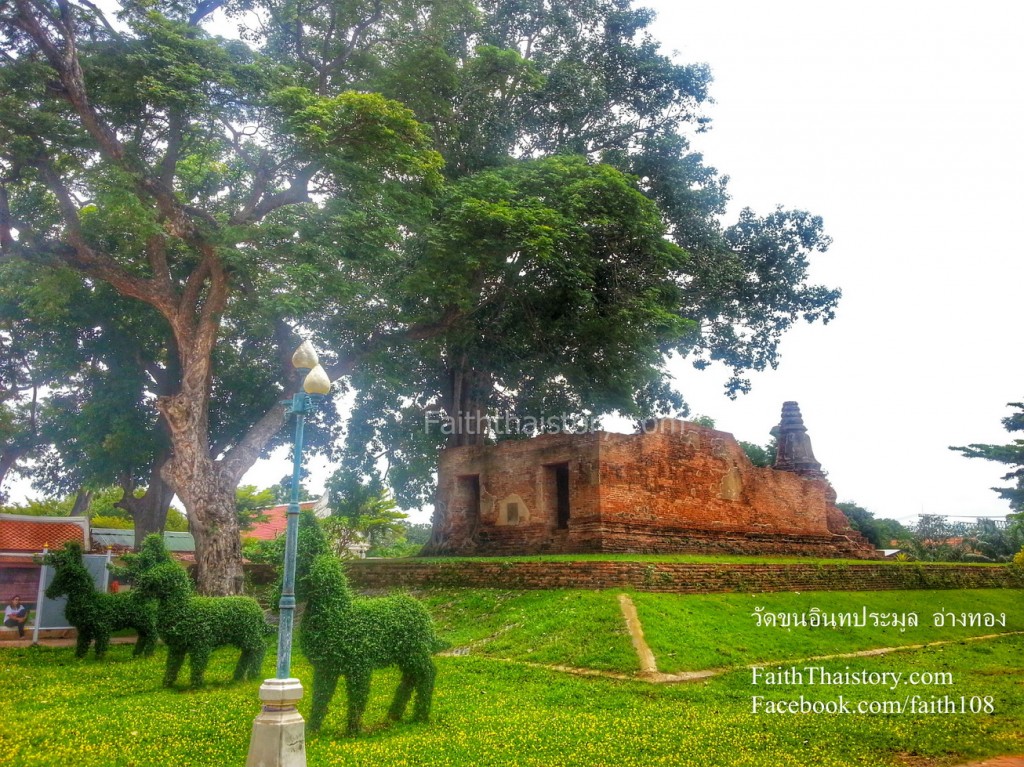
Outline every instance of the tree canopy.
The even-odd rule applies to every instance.
[[[1012,469],[1001,478],[1014,484],[1008,487],[992,488],[995,492],[1008,501],[1012,510],[1019,515],[1024,515],[1024,439],[1015,439],[1006,445],[980,444],[973,444],[966,446],[952,446],[948,448],[970,458],[982,458],[1007,465]],[[1008,432],[1024,432],[1024,402],[1015,402],[1007,404],[1018,411],[1002,419],[1002,423]]]
[[[685,411],[685,401],[672,387],[666,361],[679,354],[702,366],[718,359],[733,368],[730,393],[748,388],[743,372],[776,365],[780,336],[797,321],[830,320],[840,293],[808,282],[809,257],[829,247],[821,219],[802,211],[743,212],[736,223],[724,226],[725,181],[689,144],[709,123],[702,113],[711,78],[707,66],[680,64],[664,53],[648,29],[654,15],[623,0],[523,4],[520,0],[123,0],[109,16],[85,0],[13,0],[0,8],[0,260],[36,271],[25,286],[65,273],[106,324],[133,317],[125,339],[106,334],[104,353],[69,394],[67,434],[90,429],[82,413],[112,399],[138,418],[125,428],[153,446],[148,489],[162,482],[184,502],[196,539],[200,591],[231,594],[242,587],[235,487],[255,461],[283,438],[281,395],[298,384],[287,362],[300,337],[314,337],[333,378],[355,390],[355,409],[346,433],[346,470],[374,478],[384,457],[396,499],[407,507],[430,499],[432,461],[440,445],[483,439],[460,429],[450,438],[424,428],[424,414],[441,411],[458,422],[502,410],[518,415],[587,417],[617,410],[637,418]],[[79,470],[102,441],[79,436],[61,471]],[[24,408],[7,395],[0,430],[23,432]],[[208,31],[215,11],[241,24],[239,39],[218,38]],[[327,450],[337,415],[325,407],[310,434]],[[116,436],[120,425],[101,419],[96,429]],[[96,326],[76,319],[79,336]],[[0,344],[15,338],[0,325]]]

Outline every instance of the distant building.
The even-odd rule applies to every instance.
[[[285,533],[287,525],[287,514],[288,504],[281,504],[259,511],[265,519],[246,531],[242,531],[241,536],[243,540],[273,540]],[[329,516],[328,495],[326,494],[317,501],[300,502],[300,510],[312,510],[317,517],[321,518]],[[348,548],[351,554],[360,558],[364,558],[369,547],[369,543],[351,543]]]
[[[109,548],[116,554],[132,551],[134,547],[134,539],[135,533],[133,529],[99,528],[93,527],[91,531],[92,550],[97,551],[105,551]],[[165,547],[178,561],[189,562],[194,561],[195,543],[192,533],[175,531],[164,531],[163,536]]]
[[[88,519],[84,517],[48,517],[8,514],[0,514],[0,600],[5,604],[13,595],[20,595],[24,603],[34,603],[39,585],[40,567],[37,556],[48,550],[61,549],[67,542],[76,542],[87,550],[90,531]]]

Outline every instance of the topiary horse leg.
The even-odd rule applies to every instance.
[[[78,629],[78,633],[76,641],[76,647],[75,654],[77,658],[83,658],[87,653],[92,640],[92,635],[90,631],[84,627]]]
[[[266,648],[266,644],[261,640],[258,645],[254,647],[249,655],[249,662],[246,671],[248,679],[258,679],[261,675],[262,666]]]
[[[184,662],[186,654],[184,648],[169,648],[167,663],[162,686],[169,687],[173,686],[176,681],[181,668]]]
[[[233,673],[233,681],[240,681],[244,679],[251,662],[251,649],[243,648]]]
[[[326,713],[327,708],[335,693],[339,674],[329,674],[314,667],[313,678],[312,703],[308,726],[311,731],[319,731]]]
[[[351,671],[346,677],[346,687],[348,699],[347,724],[347,734],[352,735],[358,734],[361,729],[361,719],[368,701],[370,688],[371,674],[369,669]]]
[[[428,721],[432,704],[432,697],[436,673],[436,669],[432,660],[428,655],[421,661],[418,676],[416,680],[416,700],[414,706],[413,718],[417,721]]]
[[[149,656],[153,653],[155,642],[155,636],[145,628],[137,628],[137,639],[133,653],[133,657],[137,657],[141,655]]]
[[[98,631],[95,638],[95,657],[98,659],[102,659],[106,653],[109,645],[110,637],[109,633]]]
[[[234,671],[233,678],[236,681],[240,681],[248,677],[255,677],[262,665],[262,659],[264,648],[261,646],[257,647],[244,647]]]
[[[211,648],[207,646],[196,646],[191,649],[190,656],[190,683],[193,688],[202,687],[205,670],[208,664],[211,652]]]
[[[415,687],[415,675],[410,671],[403,669],[402,678],[397,688],[391,705],[388,714],[389,718],[394,721],[398,721],[402,718]]]

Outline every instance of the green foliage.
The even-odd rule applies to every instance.
[[[223,6],[231,19],[261,18],[237,40],[215,39],[205,29],[217,4],[156,2],[115,4],[113,25],[94,4],[68,4],[54,17],[43,4],[16,3],[0,14],[0,33],[10,53],[0,71],[0,170],[4,180],[3,256],[29,279],[0,279],[13,292],[10,326],[29,324],[62,340],[52,373],[39,380],[18,370],[19,381],[67,381],[53,397],[50,425],[31,434],[28,387],[20,386],[18,403],[0,402],[0,429],[34,448],[43,442],[51,493],[119,481],[120,476],[165,498],[147,477],[165,476],[206,535],[198,537],[201,584],[218,586],[234,579],[207,577],[206,568],[238,569],[212,552],[235,551],[236,525],[218,520],[245,469],[284,438],[269,427],[282,391],[295,385],[286,362],[298,326],[332,351],[324,362],[349,374],[359,396],[346,447],[348,467],[370,477],[383,457],[397,502],[411,508],[429,498],[439,435],[422,429],[423,412],[596,415],[615,409],[638,418],[686,411],[666,369],[675,352],[701,366],[718,359],[734,370],[730,392],[746,389],[743,371],[776,365],[779,339],[795,322],[831,319],[839,292],[810,282],[809,257],[829,246],[820,219],[802,211],[744,212],[732,227],[720,224],[728,199],[723,178],[689,147],[692,135],[704,129],[711,74],[706,66],[676,63],[650,35],[653,14],[625,0],[529,5],[515,0],[329,4],[263,0]],[[323,407],[309,448],[327,450],[338,414]]]
[[[256,564],[270,564],[280,567],[284,554],[284,536],[269,540],[260,540],[249,538],[243,538],[242,549],[244,558]]]
[[[90,521],[91,527],[114,529],[134,529],[134,522],[122,516],[94,516]]]
[[[1011,487],[993,488],[1001,497],[1009,501],[1011,509],[1020,515],[1020,519],[1024,520],[1024,439],[1015,439],[1011,443],[1003,445],[979,444],[948,448],[971,458],[980,458],[1008,465],[1012,469],[1001,478],[1014,483]],[[1007,405],[1019,411],[1001,420],[1008,432],[1024,432],[1024,402],[1014,402]]]
[[[973,523],[963,522],[950,522],[946,517],[939,515],[920,515],[917,524],[901,541],[901,545],[908,549],[916,559],[924,561],[971,562],[1009,562],[1024,543],[1024,530],[1013,514],[1008,516],[1006,522],[980,518]]]
[[[291,492],[292,476],[290,472],[280,480],[281,481],[270,488],[273,494],[274,504],[284,504],[290,502],[291,498]],[[316,500],[312,494],[305,485],[300,482],[299,488],[298,499],[301,502]]]
[[[756,444],[744,441],[739,441],[738,444],[751,461],[754,466],[761,467],[772,467],[775,461],[777,446],[776,440],[773,438],[769,443],[764,446],[760,446]]]
[[[858,531],[877,548],[891,548],[893,540],[904,541],[912,537],[912,532],[896,520],[886,519],[876,519],[873,513],[853,502],[840,502],[835,505],[842,511],[849,521],[852,528]]]
[[[120,581],[134,585],[142,574],[157,565],[172,563],[173,559],[167,550],[162,537],[158,534],[150,534],[144,538],[138,551],[124,554],[121,558],[122,564],[108,566],[112,576]]]
[[[352,547],[356,544],[367,543],[372,547],[381,547],[401,536],[404,531],[403,524],[408,515],[398,509],[396,502],[380,481],[374,478],[364,483],[356,473],[343,468],[336,472],[327,483],[331,499],[331,516],[322,520],[320,524],[335,555],[343,558],[352,556]]]
[[[190,580],[184,568],[175,562],[169,561],[146,567],[137,579],[137,591],[145,597],[157,600],[157,631],[168,648],[168,657],[163,682],[164,687],[172,687],[187,656],[190,663],[190,681],[193,688],[201,687],[211,652],[219,647],[230,645],[241,649],[241,655],[233,673],[235,681],[257,678],[260,673],[269,627],[257,602],[249,597],[195,597]],[[153,543],[146,551],[146,558],[159,555]]]
[[[188,518],[182,512],[175,508],[171,507],[168,511],[165,524],[165,530],[175,532],[189,532],[189,525]]]
[[[331,546],[315,514],[310,509],[301,509],[299,515],[295,583],[295,596],[298,604],[306,601],[306,582],[310,565],[317,556],[331,552]],[[245,547],[246,555],[251,561],[273,565],[277,571],[277,579],[270,598],[273,610],[277,610],[280,602],[283,584],[283,571],[285,552],[286,536],[283,534],[270,541],[252,541]]]
[[[366,557],[383,558],[399,558],[416,556],[428,541],[431,534],[431,525],[422,523],[412,523],[404,520],[399,522],[396,530],[391,531],[376,542],[366,553]]]
[[[712,429],[716,428],[716,422],[712,417],[698,414],[688,419],[691,422],[700,426]]]
[[[320,729],[340,676],[345,678],[348,695],[347,731],[350,736],[358,733],[369,696],[371,676],[374,669],[396,665],[401,673],[401,679],[388,712],[392,721],[400,720],[414,691],[416,696],[413,718],[419,722],[429,719],[436,670],[431,655],[439,648],[430,615],[419,602],[408,596],[367,599],[354,599],[339,560],[331,554],[321,554],[314,559],[304,576],[306,605],[300,626],[299,644],[315,671],[309,727],[313,732]]]
[[[95,655],[97,659],[105,657],[112,633],[124,629],[134,629],[138,634],[135,650],[135,656],[152,654],[157,639],[155,606],[136,592],[105,594],[98,592],[88,571],[82,563],[82,549],[78,543],[67,543],[63,549],[46,555],[44,562],[55,570],[54,576],[46,591],[46,597],[52,600],[66,595],[65,617],[77,630],[76,656],[80,658],[87,654],[90,644],[95,643]]]
[[[267,508],[275,505],[275,492],[273,488],[259,490],[253,485],[242,485],[235,489],[235,501],[239,525],[239,529],[243,532],[250,530],[258,523],[266,521],[267,518],[263,512]]]
[[[17,514],[33,516],[50,516],[54,517],[69,516],[74,502],[73,496],[60,499],[49,498],[37,499],[28,499],[23,503],[16,503],[2,507],[3,513]]]

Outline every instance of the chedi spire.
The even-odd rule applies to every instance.
[[[783,403],[781,421],[777,428],[777,450],[774,468],[778,470],[793,472],[805,477],[816,478],[824,478],[820,463],[815,459],[808,434],[797,402],[791,401]]]

